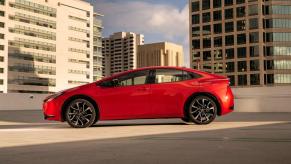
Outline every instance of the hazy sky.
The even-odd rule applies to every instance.
[[[104,29],[103,36],[105,37],[109,36],[112,32],[126,31],[144,34],[145,36],[145,43],[168,41],[183,45],[184,50],[185,62],[186,66],[190,65],[189,64],[189,41],[188,37],[189,33],[188,28],[188,0],[91,0],[87,0],[94,4],[95,11],[104,15],[103,19],[103,23]]]

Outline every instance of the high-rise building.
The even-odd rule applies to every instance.
[[[138,46],[137,65],[138,69],[139,68],[150,66],[183,66],[183,58],[184,60],[183,53],[183,46],[172,43],[166,42],[161,42],[159,43],[153,43],[149,44],[141,45]]]
[[[104,16],[96,13],[94,13],[94,16],[95,18],[93,22],[93,27],[94,25],[93,32],[93,80],[96,81],[102,79],[103,75],[102,76],[103,69],[102,60],[103,62],[102,49],[102,28],[103,30],[101,18],[102,17]]]
[[[88,83],[93,81],[93,22],[93,6],[87,2],[79,0],[0,0],[0,92],[9,93],[49,93]]]
[[[282,85],[291,84],[291,5],[291,1],[287,0],[190,0],[190,40],[191,46],[190,51],[191,57],[191,68],[200,69],[208,72],[220,74],[228,76],[233,86],[253,86]]]
[[[109,76],[115,73],[116,73],[128,70],[135,69],[137,66],[137,49],[138,45],[143,45],[144,43],[144,36],[140,34],[136,34],[131,32],[118,32],[111,35],[107,38],[103,38],[102,41],[102,48],[103,46],[102,53],[104,58],[103,63],[104,68],[103,73],[104,76]]]

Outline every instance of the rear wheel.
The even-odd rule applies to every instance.
[[[213,99],[207,96],[197,96],[195,97],[194,97],[190,104],[188,108],[188,111],[189,119],[193,122],[197,124],[203,125],[211,123],[216,118],[217,112],[217,106]]]
[[[94,107],[92,103],[87,100],[83,99],[76,99],[69,103],[69,104],[66,111],[66,119],[69,125],[74,128],[85,128],[90,126],[94,124],[96,117],[96,112]]]

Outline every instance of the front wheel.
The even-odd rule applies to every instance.
[[[69,125],[74,128],[85,128],[90,126],[95,122],[96,116],[96,112],[94,107],[92,103],[84,99],[76,99],[69,103],[69,104],[66,111],[66,119]]]
[[[217,112],[217,106],[213,99],[207,96],[197,96],[195,97],[194,97],[190,104],[190,105],[188,108],[188,112],[190,120],[196,124],[203,125],[211,123],[216,118]]]

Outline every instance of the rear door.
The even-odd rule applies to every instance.
[[[153,84],[151,86],[152,94],[150,98],[152,105],[153,117],[175,117],[180,116],[183,109],[181,109],[181,105],[184,101],[187,95],[191,94],[192,91],[195,90],[195,86],[192,82],[188,84],[184,81],[191,79],[196,78],[192,76],[191,77],[189,73],[183,70],[175,69],[171,69],[167,68],[169,69],[155,69],[154,74],[155,79]]]

